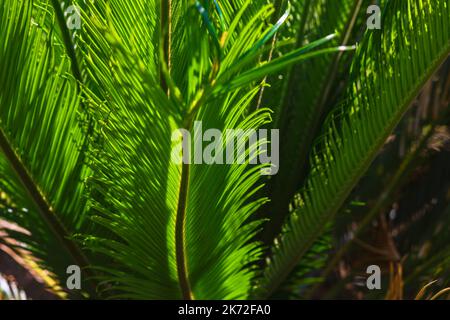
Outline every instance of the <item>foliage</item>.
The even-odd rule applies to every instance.
[[[70,297],[146,299],[236,299],[304,296],[304,288],[323,279],[315,274],[326,265],[335,218],[387,140],[425,84],[450,54],[450,9],[446,0],[383,1],[382,30],[364,30],[368,0],[327,1],[323,0],[277,1],[270,3],[262,0],[198,1],[116,0],[72,1],[81,16],[81,29],[74,32],[66,22],[65,8],[58,0],[4,0],[0,6],[0,189],[5,200],[0,207],[0,217],[24,227],[30,233],[6,232],[37,257],[41,268],[49,270],[63,288],[69,264],[83,268],[83,291],[68,291]],[[213,165],[203,164],[178,164],[170,160],[176,142],[171,133],[180,127],[192,132],[195,120],[202,120],[204,130],[279,128],[282,135],[280,175],[265,179],[259,174],[264,165],[242,164]],[[246,154],[271,141],[259,141],[246,147]]]

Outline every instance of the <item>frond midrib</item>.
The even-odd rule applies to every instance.
[[[191,287],[188,274],[187,256],[186,247],[186,218],[187,201],[189,189],[190,169],[190,164],[183,162],[182,169],[180,187],[176,218],[175,233],[176,256],[178,279],[183,299],[188,300],[193,300],[194,296]]]
[[[187,202],[189,190],[190,168],[190,163],[183,163],[181,169],[181,176],[176,213],[175,224],[175,255],[178,280],[182,298],[186,300],[193,300],[194,296],[191,287],[188,270],[186,246],[186,236]],[[162,40],[160,44],[162,47],[160,51],[162,56],[160,58],[160,84],[161,88],[167,95],[170,99],[170,91],[166,77],[170,77],[171,66],[172,16],[172,0],[162,0],[160,4],[160,36]],[[192,125],[192,121],[186,120],[186,127],[189,131]]]

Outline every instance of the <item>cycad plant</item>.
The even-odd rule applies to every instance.
[[[295,298],[299,287],[308,283],[307,268],[322,268],[328,254],[329,236],[335,217],[425,83],[447,58],[450,51],[450,8],[447,0],[305,0],[268,2],[264,0],[99,0],[93,1],[3,0],[0,6],[0,163],[1,218],[21,226],[28,232],[7,230],[8,236],[21,245],[56,282],[53,288],[72,298],[183,299],[227,299],[272,298],[282,293]],[[192,133],[200,120],[204,129],[280,129],[278,174],[271,176],[260,175],[266,164],[254,165],[249,159],[240,163],[197,163],[193,161],[176,162],[171,158],[177,144],[172,133],[180,128]],[[82,283],[80,291],[66,288],[68,266],[80,266]],[[367,29],[367,8],[375,3],[381,8],[380,29]],[[275,141],[258,140],[245,146],[246,156]],[[195,157],[184,148],[181,157]],[[310,257],[322,257],[321,267]]]

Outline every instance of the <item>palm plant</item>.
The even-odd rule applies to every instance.
[[[335,216],[425,83],[447,58],[450,51],[450,8],[446,0],[382,0],[382,30],[365,30],[367,0],[310,0],[265,2],[248,0],[208,1],[105,0],[61,2],[57,0],[4,0],[0,6],[0,189],[2,193],[1,217],[26,229],[29,233],[6,232],[33,253],[41,267],[50,271],[61,287],[65,287],[68,265],[82,267],[82,291],[66,290],[69,297],[152,299],[228,299],[269,298],[305,280],[305,270],[317,267],[316,254],[325,256],[329,241],[327,232]],[[192,131],[195,120],[201,120],[204,128],[229,129],[279,128],[281,133],[280,174],[269,178],[260,177],[260,167],[248,163],[220,165],[174,163],[171,159],[174,143],[171,133],[180,127]],[[80,17],[81,29],[71,29],[68,18]]]

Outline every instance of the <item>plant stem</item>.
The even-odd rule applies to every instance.
[[[186,215],[187,201],[189,189],[190,168],[190,164],[183,161],[182,168],[180,187],[176,220],[175,232],[176,250],[176,257],[178,278],[183,299],[188,300],[193,300],[194,296],[189,282],[187,261],[186,244]],[[190,130],[192,126],[192,118],[188,117],[186,128]],[[187,151],[184,149],[183,153]]]
[[[176,228],[175,232],[176,242],[176,256],[178,276],[183,299],[188,300],[193,300],[194,298],[191,288],[188,276],[187,258],[186,251],[185,233],[186,225],[186,212],[189,183],[189,179],[190,165],[183,163],[182,168],[182,173],[179,196],[178,206],[176,220]]]

